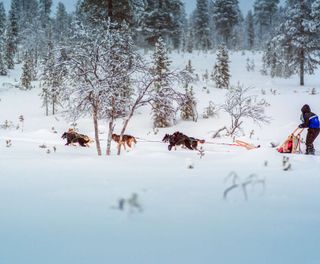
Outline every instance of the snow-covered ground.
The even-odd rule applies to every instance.
[[[0,77],[0,125],[7,120],[13,123],[14,127],[0,130],[0,264],[71,264],[130,263],[163,264],[208,263],[231,264],[235,263],[310,264],[320,264],[320,191],[320,156],[288,155],[292,168],[287,171],[283,171],[282,160],[283,156],[269,146],[270,141],[282,142],[299,123],[300,109],[307,102],[315,113],[320,113],[320,94],[310,95],[311,88],[316,88],[320,92],[319,80],[320,72],[313,76],[307,76],[305,88],[298,86],[298,77],[279,79],[261,75],[261,54],[243,53],[231,53],[231,84],[239,82],[254,89],[254,93],[265,99],[270,105],[266,110],[272,122],[261,127],[246,122],[242,139],[257,144],[261,144],[261,148],[248,151],[244,148],[204,143],[205,154],[202,158],[195,152],[180,149],[169,152],[165,144],[158,142],[143,142],[144,140],[161,141],[164,134],[179,131],[214,143],[231,142],[230,138],[212,139],[213,131],[229,124],[229,120],[223,112],[216,118],[202,119],[202,111],[210,100],[217,104],[223,103],[225,91],[214,89],[212,83],[199,82],[193,85],[198,102],[199,119],[197,123],[178,120],[174,127],[159,130],[157,134],[153,134],[151,117],[148,110],[139,110],[129,125],[127,132],[141,139],[133,150],[116,157],[114,145],[112,157],[98,157],[94,148],[66,147],[60,136],[71,124],[60,115],[45,117],[39,96],[40,90],[22,91],[8,85],[19,79],[19,69],[11,73],[11,77]],[[201,79],[206,69],[211,73],[215,60],[215,54],[171,54],[172,68],[184,68],[189,58]],[[247,186],[247,202],[242,188],[236,188],[229,192],[226,200],[222,199],[224,191],[233,184],[227,177],[232,171],[237,174],[239,183],[245,182],[250,175],[256,175],[257,184]],[[79,132],[93,136],[93,128],[91,119],[77,120]],[[246,72],[246,57],[255,60],[255,72]],[[119,210],[119,202],[123,198],[125,202],[123,210]],[[106,133],[106,123],[101,122],[102,132]],[[251,140],[247,137],[253,128],[255,132]],[[5,141],[11,139],[12,147],[6,147]],[[21,114],[24,118],[23,131],[19,118]],[[314,146],[320,151],[320,137]],[[203,90],[204,85],[211,93]],[[276,90],[276,96],[269,90]],[[115,130],[120,130],[120,122]],[[189,169],[190,163],[195,168]]]

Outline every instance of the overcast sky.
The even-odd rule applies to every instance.
[[[74,10],[75,4],[78,1],[76,0],[53,0],[54,6],[52,11],[53,11],[54,14],[56,10],[56,5],[59,1],[60,2],[64,3],[68,11],[69,12]],[[239,0],[240,9],[241,9],[244,15],[246,15],[247,11],[252,8],[253,4],[255,0]],[[188,14],[192,12],[195,8],[196,4],[196,0],[183,0],[184,3],[185,1],[186,6],[186,10]],[[9,9],[11,0],[1,0],[4,2],[6,10],[8,10]]]

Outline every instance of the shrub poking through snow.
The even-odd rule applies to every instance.
[[[186,167],[189,169],[194,169],[194,162],[189,158],[187,158],[185,162],[186,162]]]
[[[284,171],[288,171],[292,169],[291,162],[290,164],[289,157],[283,156],[282,161],[282,166]]]
[[[242,85],[238,83],[236,87],[231,87],[229,91],[226,96],[226,100],[224,105],[222,107],[223,110],[228,113],[231,119],[231,125],[229,129],[229,135],[234,136],[238,131],[242,129],[241,127],[245,119],[249,119],[256,123],[260,124],[265,123],[269,123],[269,118],[265,114],[265,105],[261,104],[255,100],[255,96],[250,95],[249,93],[251,89]]]
[[[227,176],[226,181],[231,181],[231,185],[227,188],[225,190],[223,194],[223,199],[227,201],[228,194],[232,191],[236,189],[241,189],[243,193],[244,197],[244,198],[247,202],[248,198],[247,186],[251,185],[253,187],[257,186],[258,184],[262,186],[262,190],[264,193],[265,187],[265,181],[264,179],[260,179],[256,174],[252,174],[243,180],[242,181],[236,172],[232,172]]]
[[[313,87],[310,93],[310,95],[316,95],[317,93],[316,89],[314,88]]]
[[[201,146],[198,151],[198,154],[201,160],[204,156],[205,154],[205,152],[202,146]]]
[[[115,209],[122,211],[125,211],[127,207],[127,209],[129,213],[142,212],[143,210],[139,197],[137,193],[132,193],[132,195],[128,198],[127,199],[123,198],[122,197],[118,199],[117,206],[113,206],[110,208]]]
[[[12,141],[9,139],[5,141],[6,143],[6,147],[8,147],[8,148],[12,146]]]
[[[5,120],[3,124],[0,125],[0,128],[5,129],[9,129],[15,127],[15,126],[12,121],[6,120]]]
[[[20,114],[19,119],[21,131],[22,133],[24,129],[24,117],[25,116],[21,115]]]
[[[191,60],[188,60],[188,64],[186,65],[185,70],[191,74],[194,74],[194,70],[195,71],[192,65]]]
[[[246,64],[246,68],[248,72],[254,71],[255,69],[255,64],[253,59],[251,60],[248,58],[247,57]]]
[[[209,101],[209,103],[208,107],[204,108],[203,115],[201,116],[205,119],[208,119],[210,117],[215,117],[217,116],[220,109],[211,101]]]

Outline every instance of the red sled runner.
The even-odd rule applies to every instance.
[[[305,128],[299,129],[301,128],[297,128],[291,133],[285,141],[277,150],[280,153],[292,153],[290,154],[297,153],[301,153],[301,134],[304,129]]]

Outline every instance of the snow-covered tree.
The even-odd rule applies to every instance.
[[[183,120],[188,120],[197,121],[198,114],[197,113],[196,107],[197,105],[192,86],[189,88],[187,85],[185,88],[185,94],[184,101],[183,99],[180,108],[180,115]]]
[[[156,43],[155,47],[155,51],[153,55],[153,63],[154,67],[152,72],[155,80],[154,85],[154,99],[152,104],[153,114],[153,124],[155,128],[167,127],[172,125],[175,115],[175,110],[173,106],[172,100],[170,96],[171,91],[169,77],[169,71],[170,61],[169,61],[165,44],[161,36]]]
[[[65,63],[67,66],[67,80],[66,85],[68,88],[64,90],[64,99],[68,100],[70,109],[79,115],[88,115],[92,117],[94,126],[96,144],[98,155],[102,154],[100,145],[98,120],[102,118],[108,119],[109,126],[109,130],[107,146],[107,154],[110,154],[110,150],[111,136],[113,131],[115,119],[124,115],[125,106],[123,103],[123,88],[128,88],[121,83],[136,70],[135,65],[135,60],[136,54],[127,54],[135,51],[131,48],[124,48],[133,41],[128,42],[128,37],[123,37],[122,33],[117,30],[117,27],[108,22],[101,21],[101,26],[92,27],[88,25],[78,24],[78,28],[70,47],[69,48],[68,57]]]
[[[39,3],[35,0],[31,0],[25,2],[23,9],[21,12],[20,26],[19,35],[20,49],[23,54],[27,50],[32,56],[34,60],[35,64],[38,64],[38,59],[46,54],[44,48],[46,44],[45,37],[45,32],[41,24],[39,8]]]
[[[50,35],[48,42],[47,55],[44,59],[42,65],[41,78],[40,76],[42,90],[41,95],[43,103],[43,107],[45,107],[46,111],[46,115],[49,115],[49,107],[51,106],[51,110],[52,115],[56,114],[57,110],[57,106],[60,100],[60,95],[62,87],[62,82],[64,77],[66,73],[65,71],[64,64],[57,61],[54,50],[53,42]]]
[[[186,42],[186,48],[187,52],[192,53],[195,46],[194,41],[195,43],[194,39],[194,35],[193,30],[192,28],[189,28],[188,34]]]
[[[193,28],[194,26],[195,47],[199,50],[203,50],[206,51],[212,47],[212,43],[210,33],[210,24],[209,11],[208,0],[197,0],[196,6],[194,23]]]
[[[253,15],[251,9],[247,14],[245,23],[246,27],[246,45],[249,50],[252,50],[254,46],[255,42],[254,22],[254,20]]]
[[[229,57],[228,52],[225,46],[220,46],[217,52],[217,56],[216,61],[214,68],[213,75],[213,81],[214,81],[217,88],[223,88],[228,89],[229,87],[229,83],[231,75],[230,76],[229,69]]]
[[[147,1],[141,0],[88,0],[84,0],[78,4],[77,12],[84,16],[83,20],[92,24],[97,24],[101,21],[105,21],[110,20],[114,23],[120,24],[124,21],[131,28],[138,26],[144,9]]]
[[[154,45],[160,36],[161,36],[166,43],[172,43],[175,47],[179,46],[181,36],[182,26],[181,20],[184,13],[183,10],[183,5],[181,0],[147,0],[145,7],[144,12],[141,18],[141,25],[142,31],[148,43],[149,44]]]
[[[234,27],[236,26],[239,21],[240,15],[240,11],[238,3],[238,0],[215,0],[212,5],[213,19],[214,25],[217,32],[222,39],[220,42],[224,42],[227,47],[229,47],[230,42],[233,32]]]
[[[271,32],[274,27],[275,14],[276,14],[278,8],[279,0],[256,0],[254,3],[254,19],[257,30],[257,35],[259,38],[260,43],[262,43],[267,40],[267,39],[271,33]]]
[[[227,94],[225,103],[221,108],[228,113],[231,119],[231,125],[228,131],[228,135],[232,136],[237,133],[238,130],[241,130],[244,120],[245,119],[249,119],[254,122],[258,124],[267,123],[269,122],[269,118],[265,114],[265,109],[264,105],[259,102],[255,96],[250,95],[250,88],[244,86],[239,84],[235,87],[231,87]]]
[[[52,4],[52,0],[39,0],[39,12],[42,29],[43,27],[44,29],[48,27],[50,23],[50,17]]]
[[[58,43],[62,42],[67,38],[68,30],[70,26],[68,13],[67,12],[64,4],[60,2],[59,1],[57,8],[56,14],[54,20],[54,27],[53,25],[54,33],[54,38]]]
[[[287,78],[292,75],[292,72],[286,63],[286,57],[281,57],[277,55],[278,50],[275,41],[269,41],[271,42],[267,43],[265,51],[262,58],[263,62],[263,74],[268,74],[268,69],[269,67],[271,77],[283,77]],[[289,54],[283,54],[283,56],[287,56]]]
[[[18,41],[19,28],[18,27],[18,15],[19,5],[18,0],[12,0],[11,4],[11,8],[9,12],[7,26],[6,30],[5,43],[6,41],[5,56],[6,62],[8,69],[13,69],[14,67],[14,58],[17,51]]]
[[[0,75],[6,75],[7,73],[7,66],[5,60],[5,52],[4,54],[5,46],[5,37],[6,19],[6,15],[3,3],[1,1],[0,3]]]
[[[276,55],[275,60],[268,64],[269,67],[274,67],[274,65],[283,66],[282,72],[285,72],[287,76],[298,73],[300,77],[300,85],[304,85],[305,73],[313,74],[320,61],[319,52],[320,48],[319,35],[319,31],[317,28],[317,22],[316,18],[311,16],[312,12],[311,7],[307,0],[300,0],[287,7],[286,18],[279,28],[274,38],[269,43],[270,48],[266,51],[265,58],[270,54],[266,53],[274,48]]]
[[[111,137],[113,129],[113,121],[117,118],[122,118],[126,117],[129,113],[133,103],[133,97],[134,93],[133,84],[132,73],[136,71],[141,68],[141,58],[137,55],[135,46],[133,42],[132,33],[127,24],[124,21],[113,34],[115,34],[116,39],[117,43],[116,51],[112,54],[110,60],[113,61],[113,66],[114,71],[119,71],[116,73],[118,77],[114,80],[112,86],[110,83],[110,88],[113,94],[110,103],[112,105],[106,113],[108,119],[110,120],[109,125],[109,131],[110,141],[108,141],[109,144],[107,149],[107,153],[109,156],[110,152]],[[122,68],[117,68],[118,61],[122,61]]]
[[[20,80],[20,84],[22,88],[26,90],[30,90],[32,88],[31,84],[32,78],[32,58],[28,52],[27,51],[24,57],[22,69],[22,74]]]
[[[192,64],[191,60],[188,60],[188,65],[187,63],[185,70],[186,68],[186,72],[187,70],[190,74],[194,74],[194,70],[195,71],[192,65]]]
[[[313,20],[315,24],[313,30],[314,30],[319,33],[320,31],[320,0],[316,0],[312,3],[311,10],[311,17]]]

